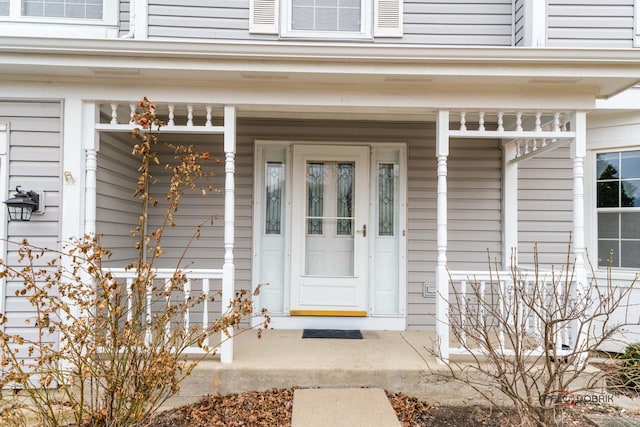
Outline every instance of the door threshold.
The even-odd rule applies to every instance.
[[[290,310],[290,316],[319,316],[342,317],[367,317],[367,311],[363,310],[299,310]]]

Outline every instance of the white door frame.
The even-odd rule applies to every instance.
[[[326,328],[345,329],[384,330],[405,330],[407,323],[407,192],[406,145],[401,143],[337,141],[325,142],[297,140],[255,140],[254,151],[254,173],[252,279],[253,288],[262,287],[255,306],[262,307],[262,300],[268,293],[271,302],[275,293],[280,293],[278,309],[269,311],[271,322],[270,327],[277,329]],[[378,163],[391,161],[387,154],[377,154],[395,152],[400,172],[398,190],[398,240],[399,264],[397,313],[376,312],[373,280],[374,264],[370,262],[369,269],[368,302],[368,317],[318,316],[290,316],[290,262],[292,250],[291,243],[292,201],[293,157],[292,152],[293,145],[317,145],[320,148],[333,145],[348,146],[366,146],[371,150],[370,161],[370,201],[369,222],[372,236],[375,228],[376,179]],[[282,213],[286,235],[282,245],[283,272],[277,280],[263,277],[264,260],[261,253],[264,230],[266,199],[264,188],[265,184],[265,165],[267,161],[282,161],[285,166],[287,184],[284,193]],[[371,238],[369,242],[369,258],[375,257],[375,240]],[[262,320],[262,316],[257,316],[252,319],[252,325],[257,326]],[[274,157],[273,149],[281,153]]]

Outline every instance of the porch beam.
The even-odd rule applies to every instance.
[[[447,158],[449,154],[449,111],[441,110],[437,112],[436,129],[437,184],[437,257],[436,280],[438,292],[436,299],[436,335],[438,348],[438,364],[447,363],[449,358],[449,331],[448,304],[449,284],[447,270],[447,211]]]
[[[503,269],[511,271],[511,267],[517,266],[518,226],[518,163],[510,160],[514,158],[518,149],[515,144],[508,144],[503,146],[503,195],[502,199],[503,223],[503,241],[502,247]]]
[[[222,312],[224,313],[228,305],[234,299],[234,287],[235,277],[234,254],[233,255],[234,243],[235,211],[235,165],[236,143],[236,109],[232,106],[224,106],[224,136],[225,170],[224,247],[224,257],[222,287]],[[233,346],[232,329],[230,328],[221,332],[221,343],[220,354],[222,363],[231,363],[233,360]]]

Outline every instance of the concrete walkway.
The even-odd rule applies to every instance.
[[[294,392],[292,419],[292,427],[369,427],[373,426],[380,427],[402,427],[383,389],[351,389],[299,389]]]

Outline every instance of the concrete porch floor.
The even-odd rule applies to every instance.
[[[459,384],[433,375],[433,371],[447,372],[447,368],[436,364],[435,358],[425,349],[433,345],[434,333],[415,331],[363,331],[363,339],[302,339],[302,330],[267,330],[259,340],[253,330],[245,332],[234,338],[234,361],[230,364],[222,364],[216,359],[203,361],[185,381],[178,395],[167,402],[170,407],[192,402],[208,394],[223,394],[291,387],[311,388],[315,387],[328,388],[365,387],[380,388],[413,396],[444,404],[477,403],[483,402],[474,390],[461,388]]]

